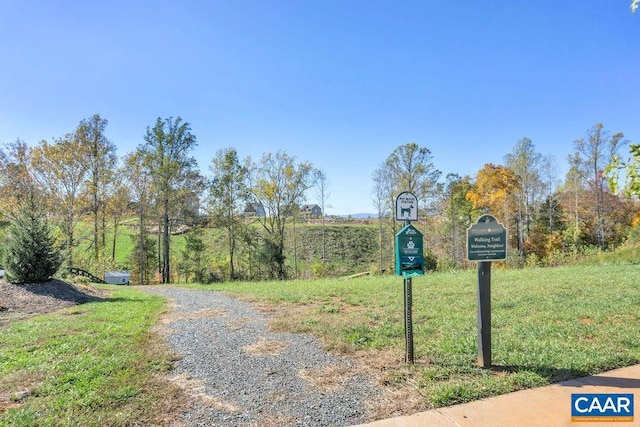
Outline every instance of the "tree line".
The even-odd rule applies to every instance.
[[[553,157],[539,153],[531,139],[523,138],[516,142],[511,152],[505,155],[503,164],[486,164],[473,177],[450,173],[441,181],[441,172],[435,167],[430,150],[412,143],[398,147],[373,173],[373,200],[381,220],[379,224],[380,246],[379,266],[381,270],[392,267],[393,258],[384,255],[391,251],[389,236],[394,235],[398,226],[393,218],[395,195],[402,191],[413,191],[420,203],[420,219],[425,235],[425,248],[429,249],[427,260],[437,261],[440,268],[466,266],[466,231],[482,213],[491,213],[508,229],[510,261],[511,265],[553,265],[590,251],[614,249],[624,242],[640,221],[638,166],[640,150],[636,144],[628,145],[633,156],[627,161],[621,160],[620,150],[628,143],[621,132],[611,133],[599,123],[586,130],[585,136],[573,141],[573,152],[567,158],[569,169],[563,179],[559,176],[558,167]],[[624,186],[624,197],[618,193],[618,172],[625,170],[627,180]]]
[[[257,217],[261,230],[251,243],[255,248],[255,256],[267,266],[269,278],[285,279],[287,275],[285,264],[285,229],[297,206],[304,200],[306,192],[324,177],[310,162],[301,162],[284,152],[266,153],[257,161],[247,158],[241,161],[235,148],[220,149],[212,159],[209,176],[202,176],[192,152],[198,143],[190,125],[179,117],[158,118],[153,126],[147,127],[143,142],[132,152],[118,159],[115,145],[106,135],[107,120],[96,114],[90,118],[82,120],[74,131],[50,142],[45,140],[32,148],[20,140],[5,145],[0,151],[0,213],[5,220],[14,220],[28,201],[44,211],[56,228],[66,266],[77,266],[99,272],[115,267],[116,249],[120,224],[126,218],[134,217],[136,224],[135,244],[130,265],[134,282],[144,284],[155,282],[170,283],[174,274],[171,252],[172,233],[181,225],[195,226],[202,222],[201,207],[206,207],[206,217],[213,225],[224,229],[227,236],[228,268],[229,279],[237,278],[235,254],[237,240],[252,235],[242,214],[246,203],[253,203],[265,209],[265,214]],[[192,253],[184,257],[197,257],[202,250],[202,243],[196,235],[186,242]],[[203,265],[196,259],[198,278],[204,280]],[[79,244],[89,240],[88,250],[79,253]]]
[[[115,268],[118,239],[124,221],[133,226],[135,243],[129,264],[134,284],[169,283],[175,278],[177,268],[172,262],[172,235],[183,227],[213,227],[222,231],[225,239],[217,244],[226,251],[225,266],[217,266],[225,279],[287,278],[291,274],[286,257],[295,258],[296,245],[289,243],[288,231],[300,216],[299,208],[313,188],[322,210],[322,251],[319,264],[326,265],[325,247],[324,208],[329,195],[326,175],[307,161],[300,161],[282,151],[264,154],[260,159],[240,158],[235,148],[219,149],[211,160],[208,175],[203,175],[192,152],[198,143],[189,123],[178,117],[159,118],[146,129],[142,143],[132,152],[118,158],[115,144],[106,136],[107,120],[98,114],[80,121],[75,131],[31,147],[19,139],[0,148],[0,219],[13,221],[24,206],[39,207],[55,227],[56,239],[61,243],[64,265],[84,268],[99,273]],[[395,198],[401,191],[413,191],[420,203],[418,226],[424,231],[428,268],[465,267],[466,229],[483,213],[490,212],[508,228],[511,264],[551,265],[590,248],[605,250],[619,246],[640,220],[637,200],[617,195],[617,171],[624,169],[628,178],[627,195],[637,194],[636,161],[622,161],[619,152],[626,142],[622,133],[611,134],[598,123],[573,143],[574,151],[568,159],[570,169],[562,181],[552,158],[539,153],[529,138],[518,140],[501,165],[487,164],[472,177],[449,173],[443,178],[429,149],[412,142],[395,148],[372,174],[372,200],[377,211],[378,249],[378,271],[393,271],[393,237],[400,227],[393,217]],[[188,233],[179,266],[185,277],[205,282],[212,263],[206,256],[202,233]],[[248,220],[243,212],[249,203],[264,212]]]

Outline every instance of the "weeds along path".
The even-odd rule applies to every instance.
[[[328,354],[314,336],[304,334],[270,333],[267,324],[269,317],[253,309],[251,305],[228,297],[220,293],[168,287],[144,289],[169,298],[172,309],[162,322],[161,331],[170,345],[179,355],[172,378],[193,397],[193,406],[183,417],[184,425],[251,426],[346,426],[366,422],[366,402],[381,396],[372,379],[355,369],[352,361]]]

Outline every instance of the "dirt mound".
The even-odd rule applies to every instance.
[[[98,290],[87,286],[78,286],[59,280],[51,280],[47,282],[16,285],[0,280],[0,327],[5,326],[11,322],[42,314],[53,312],[68,307],[83,303],[102,300],[106,295]]]

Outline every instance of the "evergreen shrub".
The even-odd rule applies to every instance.
[[[18,213],[12,222],[5,237],[5,242],[2,263],[6,271],[6,280],[12,283],[35,283],[47,281],[58,271],[62,262],[62,258],[60,250],[57,246],[50,227],[45,217],[34,203],[27,203]]]

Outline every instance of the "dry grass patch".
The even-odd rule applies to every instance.
[[[307,304],[275,303],[251,303],[255,308],[262,313],[270,316],[269,323],[269,330],[276,332],[307,333],[312,332],[316,334],[328,328],[333,330],[343,326],[351,319],[364,317],[372,309],[362,306],[357,306],[336,300],[328,303],[320,301]]]
[[[251,423],[247,425],[250,427],[278,427],[285,426],[296,425],[296,420],[295,418],[282,415],[276,415],[264,414],[262,418],[259,423]]]
[[[244,347],[244,350],[247,355],[255,356],[260,355],[275,355],[279,354],[282,350],[288,346],[288,344],[284,342],[273,340],[268,340],[262,337],[261,337],[256,344],[254,344]]]
[[[175,384],[187,394],[198,402],[203,405],[228,414],[233,415],[239,414],[243,412],[243,408],[231,402],[226,401],[222,398],[210,395],[206,393],[206,389],[202,380],[194,378],[187,374],[181,374],[168,379]]]
[[[227,329],[231,332],[236,332],[241,330],[245,328],[246,324],[250,323],[254,321],[255,320],[249,317],[241,317],[233,319],[233,321],[228,323]]]
[[[165,335],[171,334],[175,332],[169,325],[182,320],[190,320],[208,317],[212,318],[228,316],[229,313],[225,310],[219,309],[205,309],[196,311],[189,313],[177,313],[175,309],[176,307],[172,302],[169,306],[169,312],[164,314],[151,329],[151,331]]]
[[[231,297],[247,303],[251,305],[251,307],[260,313],[269,316],[275,316],[282,312],[282,310],[286,310],[290,307],[296,307],[299,305],[282,302],[270,302],[251,297],[241,294],[229,296]]]
[[[215,318],[224,317],[229,315],[228,311],[221,309],[203,309],[192,312],[186,313],[176,313],[175,311],[167,315],[163,321],[167,323],[172,323],[176,321],[183,320],[191,320],[203,318]]]
[[[342,388],[346,381],[357,373],[343,365],[331,365],[323,369],[315,370],[303,370],[299,371],[298,376],[305,380],[313,387],[319,390],[319,391],[327,393],[334,392]]]
[[[368,419],[381,419],[423,411],[432,408],[428,404],[415,379],[414,371],[419,370],[421,366],[431,361],[417,359],[413,366],[406,365],[404,361],[404,349],[395,347],[380,350],[356,350],[353,345],[342,342],[334,334],[322,331],[336,331],[343,327],[350,319],[365,318],[369,308],[346,303],[339,298],[333,297],[327,300],[304,304],[295,304],[283,302],[273,303],[246,298],[258,311],[269,316],[269,330],[275,332],[300,333],[310,333],[319,338],[326,350],[353,360],[352,366],[342,366],[334,365],[322,370],[300,370],[299,375],[313,387],[324,392],[330,392],[340,389],[345,381],[350,377],[358,375],[368,375],[374,379],[381,391],[381,397],[365,402]]]
[[[424,411],[433,408],[425,404],[425,399],[415,384],[410,384],[392,388],[388,387],[382,387],[382,397],[372,401],[366,401],[365,406],[368,419],[377,420],[412,414]]]
[[[430,363],[430,361],[417,359],[414,365],[407,365],[404,361],[404,353],[402,348],[389,348],[382,350],[363,350],[355,352],[350,356],[361,371],[375,378],[378,386],[382,393],[381,397],[365,402],[366,411],[369,419],[376,420],[411,414],[431,409],[432,407],[426,403],[426,400],[416,380],[415,371],[419,371],[423,365]]]
[[[6,376],[0,377],[0,414],[12,409],[22,406],[27,398],[32,395],[34,389],[40,386],[46,375],[43,373],[34,373],[19,372]]]

